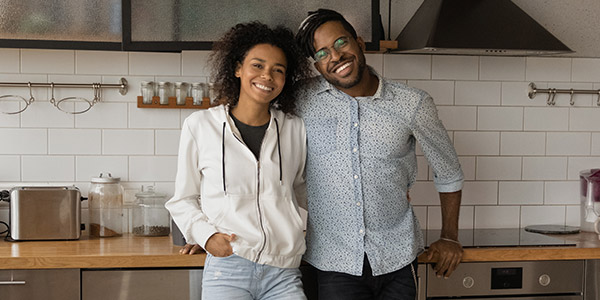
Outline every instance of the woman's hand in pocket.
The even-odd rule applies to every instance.
[[[216,257],[225,257],[229,256],[233,254],[233,250],[231,244],[235,240],[236,236],[234,233],[230,235],[222,233],[214,233],[208,240],[206,244],[206,251]]]

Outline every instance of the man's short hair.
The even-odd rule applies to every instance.
[[[313,57],[316,51],[314,48],[314,32],[323,24],[330,21],[339,21],[346,31],[350,33],[355,40],[357,35],[355,30],[351,24],[339,13],[335,11],[327,9],[317,9],[319,10],[309,12],[307,17],[302,22],[299,27],[295,40],[306,57]]]

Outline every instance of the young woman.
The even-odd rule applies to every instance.
[[[305,249],[302,220],[299,213],[299,205],[305,206],[304,170],[306,151],[305,129],[302,120],[293,115],[295,107],[292,87],[295,82],[310,76],[308,64],[296,47],[291,30],[281,27],[272,29],[260,22],[234,25],[217,44],[211,57],[213,65],[213,79],[217,86],[217,94],[223,105],[192,113],[183,124],[179,148],[178,168],[174,196],[165,204],[189,244],[198,244],[207,251],[202,284],[202,299],[305,299],[300,278],[299,264]]]

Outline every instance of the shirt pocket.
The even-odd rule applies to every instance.
[[[321,155],[329,153],[336,150],[337,146],[337,118],[305,118],[305,123],[307,134],[307,151],[312,154]]]

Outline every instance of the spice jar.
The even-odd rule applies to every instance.
[[[158,82],[157,89],[157,94],[160,98],[159,103],[164,105],[168,105],[169,103],[169,99],[172,95],[171,88],[171,86],[169,82],[164,82],[160,81],[162,82]]]
[[[202,101],[205,95],[205,84],[203,83],[192,83],[191,86],[191,94],[193,98],[193,105],[202,105]]]
[[[135,194],[136,198],[136,202],[132,214],[132,224],[133,228],[132,233],[137,236],[165,236],[170,234],[170,219],[169,214],[164,205],[167,200],[166,195],[154,192],[154,186],[142,186],[142,191]]]
[[[183,82],[176,82],[175,85],[175,90],[176,104],[179,105],[185,105],[186,103],[187,92],[188,88],[187,89],[187,84]]]
[[[105,174],[101,173],[99,177],[92,178],[91,183],[90,190],[88,194],[89,206],[90,232],[90,237],[111,237],[122,236],[123,220],[124,216],[123,211],[123,196],[124,190],[120,183],[120,177],[112,177],[110,173]]]
[[[142,101],[143,104],[152,104],[152,98],[154,95],[154,86],[153,88],[154,83],[150,81],[151,82],[146,81],[142,81],[141,84],[141,92],[143,100]]]
[[[212,105],[216,103],[217,101],[216,96],[217,98],[217,92],[214,83],[208,83],[207,90],[208,88],[208,92],[207,92],[209,100],[209,105]]]

